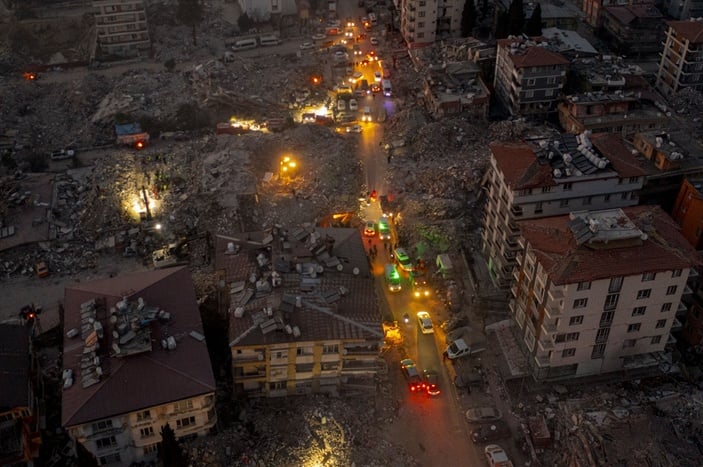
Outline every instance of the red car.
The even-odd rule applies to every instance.
[[[427,394],[430,396],[438,396],[442,393],[439,387],[439,376],[437,372],[433,370],[424,370],[423,373]]]

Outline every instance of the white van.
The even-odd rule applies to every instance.
[[[232,48],[234,50],[243,50],[255,48],[259,45],[256,39],[252,38],[249,39],[244,39],[236,41]]]
[[[384,97],[391,97],[392,93],[391,83],[390,80],[386,79],[382,79],[381,84],[383,92]]]
[[[267,35],[269,36],[264,36],[260,37],[260,42],[261,46],[271,46],[280,45],[281,41],[278,36],[272,35]]]

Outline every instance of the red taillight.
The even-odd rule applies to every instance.
[[[136,144],[136,148],[139,149],[143,149],[144,147],[144,143],[142,141],[138,141]]]

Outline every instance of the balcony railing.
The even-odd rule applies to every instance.
[[[556,304],[547,304],[545,307],[545,312],[546,316],[550,319],[554,319],[562,315],[562,311],[560,307],[555,305]]]
[[[564,298],[564,292],[562,288],[560,287],[555,287],[553,286],[549,288],[548,293],[551,300],[559,300]]]
[[[547,334],[552,334],[556,332],[557,330],[557,326],[553,323],[550,321],[543,321],[542,326],[542,330]]]
[[[550,361],[549,356],[537,356],[536,354],[534,358],[537,365],[542,368],[551,366],[550,365]]]
[[[555,347],[554,342],[551,337],[543,337],[538,340],[538,345],[540,350],[545,351],[549,351],[554,350]]]
[[[688,311],[688,307],[682,302],[679,302],[678,308],[677,308],[676,312],[676,316],[680,317],[686,315]]]

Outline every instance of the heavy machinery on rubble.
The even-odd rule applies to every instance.
[[[188,245],[194,241],[201,239],[206,239],[208,251],[211,249],[211,240],[209,231],[186,236],[162,248],[156,250],[152,252],[152,261],[154,268],[158,269],[187,264],[189,263],[189,252]]]

